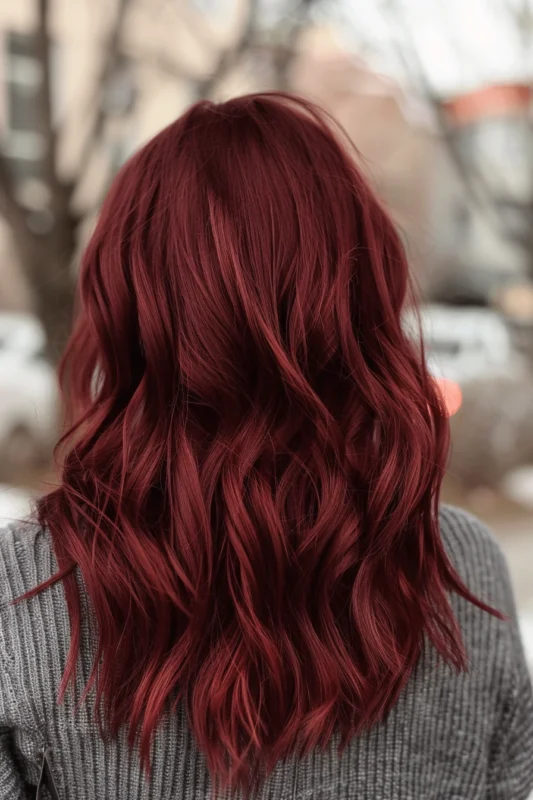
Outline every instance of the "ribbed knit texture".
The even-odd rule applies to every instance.
[[[461,510],[447,506],[441,508],[441,533],[446,547],[462,578],[474,593],[511,617],[511,621],[501,621],[455,596],[450,599],[461,627],[470,660],[469,672],[457,675],[428,648],[395,708],[385,722],[351,742],[339,758],[334,737],[326,752],[280,762],[259,795],[260,800],[426,800],[525,800],[533,789],[533,693],[520,638],[508,568],[496,539],[481,522]],[[34,523],[12,524],[0,532],[0,800],[21,800],[26,797],[24,782],[37,785],[41,751],[45,743],[51,750],[51,766],[61,800],[207,800],[210,796],[210,781],[202,754],[198,750],[182,710],[165,720],[156,737],[153,777],[149,785],[140,769],[137,753],[129,753],[124,734],[116,741],[104,744],[92,719],[91,698],[75,713],[74,707],[91,669],[96,634],[85,596],[82,653],[75,693],[58,706],[56,700],[69,646],[69,624],[62,583],[15,607],[10,601],[54,573],[56,566],[48,533]]]

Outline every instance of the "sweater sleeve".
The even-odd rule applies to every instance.
[[[14,724],[13,713],[15,702],[5,644],[4,628],[5,618],[0,608],[0,800],[25,800],[28,796],[26,792],[25,783],[18,769],[13,748]]]
[[[19,771],[14,752],[14,736],[17,723],[17,693],[15,683],[15,670],[11,654],[10,639],[10,615],[12,595],[9,579],[9,571],[5,556],[5,549],[0,546],[0,800],[26,800],[29,796],[27,792],[27,785]],[[0,528],[0,536],[5,539],[11,534],[7,528]]]
[[[487,800],[528,800],[533,797],[533,692],[531,678],[520,633],[515,601],[507,563],[502,553],[500,557],[501,594],[504,601],[504,611],[510,619],[507,625],[508,642],[501,698],[500,711],[493,734],[489,772]]]

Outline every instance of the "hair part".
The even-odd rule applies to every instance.
[[[244,96],[218,105],[202,100],[128,160],[112,184],[82,261],[76,324],[60,366],[60,381],[69,413],[68,429],[55,449],[64,449],[60,487],[38,500],[38,520],[50,530],[60,571],[44,586],[63,579],[73,635],[60,695],[74,679],[80,642],[81,608],[76,568],[82,575],[98,625],[98,648],[86,692],[95,689],[95,710],[103,730],[113,735],[125,724],[147,770],[155,731],[164,713],[184,701],[195,738],[205,755],[215,788],[252,791],[281,758],[325,745],[335,730],[341,731],[341,750],[351,738],[386,716],[412,673],[426,640],[457,670],[465,667],[465,653],[447,595],[451,591],[488,610],[463,584],[446,555],[439,533],[438,501],[448,454],[449,428],[445,410],[419,350],[402,329],[401,314],[408,292],[408,265],[398,233],[358,166],[319,110],[309,102],[280,93]]]

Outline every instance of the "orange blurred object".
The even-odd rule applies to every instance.
[[[443,378],[435,378],[441,393],[444,400],[448,415],[451,416],[455,414],[460,409],[462,402],[462,392],[459,384],[449,379]]]

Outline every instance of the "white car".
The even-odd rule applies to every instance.
[[[456,307],[437,304],[422,305],[420,316],[428,366],[432,373],[437,376],[447,378],[461,384],[477,378],[500,375],[515,375],[525,369],[525,362],[519,353],[514,349],[510,333],[502,317],[496,312],[486,308],[468,307]],[[412,334],[417,332],[416,319],[412,312],[407,312],[404,317],[405,329]]]
[[[0,451],[8,463],[23,464],[46,457],[57,432],[57,419],[59,404],[59,393],[55,370],[44,356],[45,335],[41,324],[32,314],[4,312],[0,314]]]

